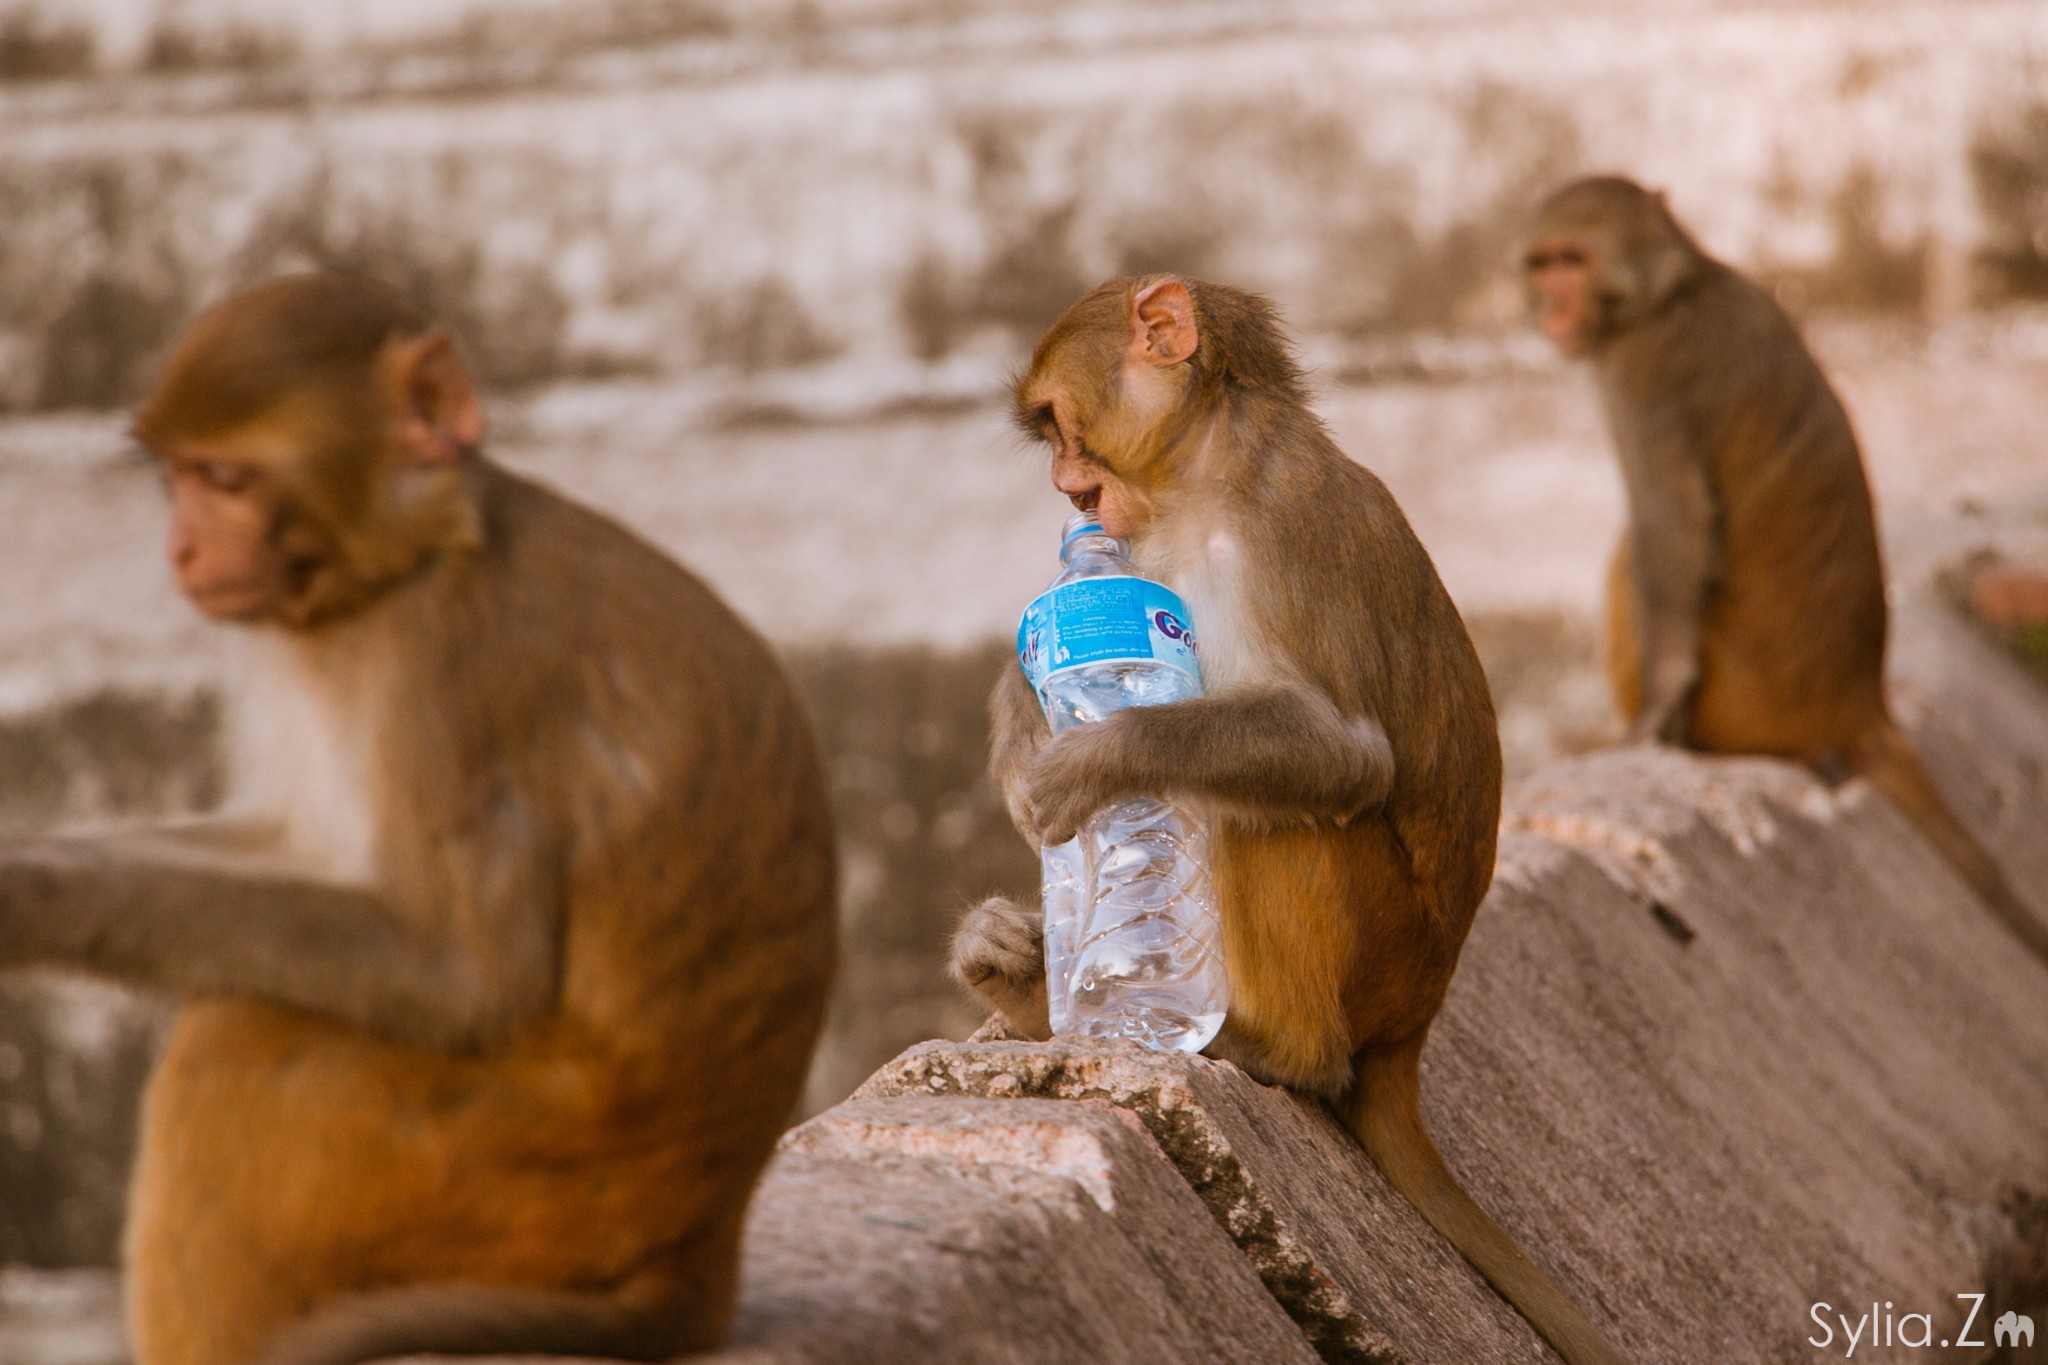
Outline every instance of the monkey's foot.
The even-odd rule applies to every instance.
[[[954,979],[993,1005],[1013,1032],[1027,1039],[1041,1041],[1051,1038],[1046,990],[1041,913],[1003,898],[990,898],[966,914],[954,936],[949,968]]]
[[[1035,1041],[1023,1037],[1015,1032],[1000,1012],[992,1012],[987,1018],[965,1041],[969,1043],[1012,1042]]]

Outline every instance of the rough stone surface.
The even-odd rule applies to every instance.
[[[1316,1356],[1132,1116],[1108,1105],[913,1100],[848,1101],[789,1133],[757,1196],[749,1225],[743,1299],[731,1347],[710,1359],[748,1365],[892,1365],[896,1362],[1199,1362],[1311,1363]]]
[[[871,1076],[856,1096],[929,1095],[1026,1096],[1111,1103],[1135,1112],[1326,1360],[1368,1362],[1465,1361],[1473,1365],[1552,1359],[1531,1331],[1389,1186],[1362,1151],[1322,1107],[1253,1081],[1234,1066],[1200,1057],[1155,1054],[1123,1045],[971,1041],[965,1044],[926,1043]]]
[[[1894,607],[1892,707],[1952,808],[2000,862],[2018,892],[2038,914],[2048,918],[2048,689],[2048,670],[2038,680],[1955,615],[1924,597],[1908,596]],[[2048,536],[2042,536],[2042,553],[2048,556]]]

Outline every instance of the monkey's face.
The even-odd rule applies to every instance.
[[[1563,187],[1538,208],[1528,232],[1521,264],[1531,309],[1542,330],[1566,356],[1584,356],[1605,346],[1660,310],[1706,267],[1708,261],[1671,215],[1662,196],[1619,176],[1590,176]]]
[[[1093,420],[1101,394],[1073,391],[1058,381],[1063,366],[1043,363],[1036,374],[1020,386],[1020,418],[1028,433],[1048,446],[1051,455],[1050,476],[1054,488],[1081,510],[1095,512],[1109,533],[1123,538],[1132,535],[1143,522],[1147,503],[1141,490],[1119,472],[1112,458],[1089,440],[1097,425]]]
[[[1173,474],[1173,448],[1188,390],[1187,362],[1198,344],[1192,299],[1186,284],[1170,277],[1130,294],[1104,287],[1062,318],[1038,349],[1032,368],[1017,385],[1018,418],[1026,433],[1051,447],[1053,486],[1079,508],[1096,512],[1108,533],[1126,539],[1141,535],[1153,518],[1156,497]]]
[[[1529,303],[1541,330],[1566,357],[1586,356],[1599,336],[1601,322],[1594,248],[1582,239],[1571,237],[1548,237],[1532,242],[1524,256],[1524,273]]]
[[[309,449],[295,449],[281,457],[258,438],[253,454],[248,440],[180,444],[162,456],[172,511],[167,553],[180,590],[202,613],[215,620],[306,630],[348,615],[373,600],[442,548],[473,545],[479,538],[456,470],[399,463],[375,447],[342,461],[323,461]]]
[[[461,461],[481,439],[481,408],[446,336],[431,332],[390,340],[354,376],[308,375],[257,402],[239,394],[236,408],[214,400],[206,388],[231,388],[232,376],[173,373],[136,423],[136,435],[162,463],[172,507],[168,555],[180,588],[199,610],[214,619],[306,629],[349,615],[441,551],[479,545],[482,531],[465,485]]]
[[[1142,487],[1118,475],[1113,467],[1078,437],[1056,444],[1051,476],[1054,486],[1079,509],[1095,511],[1108,535],[1128,539],[1139,534],[1151,520],[1151,500]]]
[[[232,442],[181,445],[174,451],[162,452],[164,476],[172,507],[167,554],[180,591],[206,616],[219,620],[253,622],[274,618],[289,606],[294,578],[290,556],[281,545],[281,504],[274,483],[262,465]]]

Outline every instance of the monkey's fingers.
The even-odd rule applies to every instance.
[[[1081,825],[1092,811],[1078,806],[1069,806],[1066,810],[1056,809],[1038,813],[1037,837],[1041,846],[1055,846],[1067,843],[1077,836]]]
[[[1663,727],[1659,720],[1649,717],[1640,717],[1626,728],[1622,738],[1622,744],[1630,746],[1655,746],[1662,742],[1660,732]]]
[[[1683,747],[1687,745],[1691,731],[1692,708],[1689,697],[1667,713],[1654,736],[1657,741],[1669,745]]]
[[[1681,743],[1686,729],[1686,708],[1673,701],[1658,702],[1654,699],[1648,699],[1643,707],[1628,725],[1624,733],[1623,743],[1634,745],[1652,745]]]
[[[1003,794],[1006,809],[1013,826],[1035,851],[1043,846],[1038,834],[1037,819],[1028,794],[1028,785],[1021,776],[1017,780],[1006,785]]]
[[[1641,708],[1628,729],[1627,739],[1635,743],[1662,743],[1683,747],[1688,740],[1699,681],[1697,665],[1690,656],[1683,653],[1654,658],[1646,665],[1643,680]]]
[[[1114,752],[1105,727],[1069,731],[1048,744],[1033,762],[1027,775],[1026,800],[1034,832],[1043,845],[1060,845],[1075,837],[1083,823],[1093,814],[1127,793],[1119,789],[1112,766]]]

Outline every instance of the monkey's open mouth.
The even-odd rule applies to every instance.
[[[1071,503],[1079,510],[1085,512],[1093,512],[1099,503],[1101,492],[1100,487],[1068,495]]]

